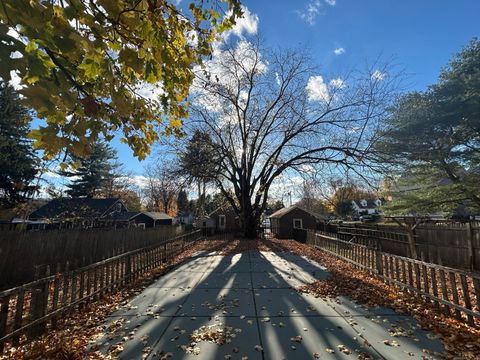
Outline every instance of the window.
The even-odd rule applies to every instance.
[[[293,219],[293,227],[296,229],[302,229],[303,227],[303,223],[302,219]]]
[[[219,227],[223,228],[224,226],[225,228],[226,217],[225,215],[219,215]]]
[[[367,207],[367,201],[365,200],[361,200],[361,206],[366,207]]]

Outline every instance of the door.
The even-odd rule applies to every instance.
[[[224,215],[219,215],[219,222],[218,226],[219,230],[225,230],[226,224],[226,216]]]

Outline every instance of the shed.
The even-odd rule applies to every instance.
[[[289,207],[278,210],[269,217],[270,221],[271,231],[277,238],[284,239],[288,239],[293,237],[293,228],[302,229],[310,229],[315,230],[317,227],[317,222],[321,221],[323,217],[320,215],[302,208],[296,205],[294,205]]]
[[[140,212],[131,217],[130,220],[137,224],[137,225],[144,224],[143,226],[146,228],[169,225],[173,225],[173,218],[166,214],[162,212]]]
[[[223,233],[228,232],[230,233],[240,231],[241,228],[239,218],[232,207],[228,204],[219,207],[206,216],[202,217],[196,222],[196,226],[202,228],[205,234]]]

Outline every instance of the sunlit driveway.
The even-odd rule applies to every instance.
[[[381,308],[367,309],[344,298],[329,300],[297,293],[294,288],[327,276],[327,271],[318,264],[303,257],[289,253],[254,252],[223,256],[216,253],[200,253],[159,279],[124,306],[110,316],[105,326],[105,335],[96,340],[100,352],[106,353],[113,350],[114,358],[129,359],[159,359],[163,358],[182,359],[260,359],[350,359],[354,358],[367,359],[413,359],[428,355],[425,350],[442,351],[442,344],[433,334],[422,330],[414,318],[396,314],[393,310]]]

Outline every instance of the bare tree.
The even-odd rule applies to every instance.
[[[301,171],[306,166],[333,164],[351,169],[369,162],[370,141],[378,118],[384,113],[384,105],[390,100],[393,81],[384,69],[371,69],[365,73],[353,73],[347,78],[326,79],[320,76],[307,54],[296,51],[273,51],[261,49],[260,41],[242,40],[217,50],[213,58],[202,69],[198,69],[191,101],[191,119],[187,125],[193,130],[200,130],[209,134],[219,159],[217,173],[213,174],[217,185],[241,219],[245,238],[255,238],[260,217],[265,208],[271,186],[280,175],[294,171]]]
[[[165,161],[152,164],[145,167],[144,175],[146,179],[146,183],[144,187],[144,192],[148,210],[155,211],[162,211],[168,214],[174,214],[176,199],[179,191],[185,186],[185,181],[179,176],[175,166],[171,161]]]

